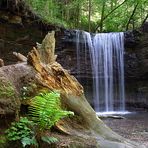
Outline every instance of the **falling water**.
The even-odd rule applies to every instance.
[[[94,107],[97,112],[122,111],[126,110],[125,109],[125,101],[124,80],[124,33],[120,32],[121,33],[100,33],[93,36],[90,33],[77,31],[77,66],[77,67],[80,72],[80,61],[81,63],[80,56],[80,51],[83,50],[86,51],[84,52],[85,54],[87,49],[89,49],[90,62],[92,70],[93,82],[93,93]],[[80,40],[82,37],[85,45],[84,49],[80,48],[79,44]],[[81,37],[80,38],[80,33],[81,33]]]

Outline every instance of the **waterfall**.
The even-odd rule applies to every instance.
[[[93,35],[89,34],[91,33],[85,32],[77,31],[77,68],[80,73],[81,57],[80,53],[85,53],[84,57],[85,57],[86,60],[88,55],[86,50],[88,50],[90,58],[90,62],[92,71],[93,83],[93,95],[94,107],[96,111],[97,112],[101,112],[120,111],[124,111],[125,109],[125,100],[124,79],[124,34],[123,32],[117,33],[101,33]],[[80,43],[83,38],[83,42],[84,46],[80,46]]]

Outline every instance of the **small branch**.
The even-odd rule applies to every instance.
[[[148,17],[148,12],[147,14],[143,21],[141,26],[143,26],[146,21],[147,21]]]
[[[126,31],[127,31],[132,18],[133,18],[134,15],[139,4],[140,3],[137,3],[133,10],[131,15],[127,23],[126,27]]]
[[[112,8],[112,12],[111,10],[107,15],[102,18],[102,24],[104,20],[110,15],[117,9],[123,5],[127,0],[124,0],[123,2],[113,9]],[[100,26],[100,23],[99,23],[95,30],[95,33],[97,31]]]
[[[23,62],[27,62],[27,58],[23,55],[21,53],[13,52],[13,54],[19,61]]]

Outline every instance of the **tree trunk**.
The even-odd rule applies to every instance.
[[[0,74],[4,76],[5,78],[11,82],[19,95],[20,97],[21,89],[26,83],[35,83],[38,87],[51,90],[52,91],[58,91],[61,96],[61,102],[63,106],[75,113],[74,117],[68,119],[64,119],[60,121],[56,124],[57,129],[71,136],[76,136],[88,139],[93,138],[96,143],[95,147],[102,148],[138,148],[142,147],[135,143],[125,139],[114,132],[108,127],[97,117],[95,112],[92,108],[87,101],[85,97],[83,88],[79,82],[71,75],[70,75],[68,71],[62,68],[60,64],[56,62],[56,57],[54,54],[55,45],[54,32],[47,34],[41,45],[36,49],[35,47],[28,55],[27,63],[22,63],[14,65],[6,66],[0,68]],[[76,147],[76,145],[73,146]],[[83,146],[86,147],[88,146]]]
[[[89,0],[88,3],[88,29],[90,33],[91,31],[91,14],[92,8],[92,4],[91,0]]]
[[[129,29],[129,24],[130,24],[132,19],[132,20],[134,16],[138,6],[139,5],[139,2],[138,1],[133,10],[131,16],[129,18],[128,22],[127,22],[127,25],[126,25],[126,32]],[[133,22],[133,28],[132,29],[134,29],[134,22]],[[133,21],[135,21],[133,20]]]
[[[104,15],[106,2],[107,1],[103,1],[101,14],[100,27],[99,33],[100,32],[104,31],[103,30],[103,27]]]

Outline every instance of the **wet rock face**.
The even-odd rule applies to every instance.
[[[126,94],[127,100],[126,98],[127,106],[130,108],[142,108],[146,110],[148,109],[148,32],[145,31],[148,29],[148,27],[147,22],[145,26],[144,24],[141,29],[142,31],[142,35],[139,36],[139,43],[135,46],[131,46],[127,48],[126,47],[125,56],[125,78],[126,90]]]
[[[130,52],[126,52],[125,55],[125,78],[128,79],[144,80],[148,80],[148,60],[147,56],[148,54],[148,48],[146,47],[142,48],[141,47],[140,51]]]
[[[126,47],[125,54],[125,78],[128,79],[144,80],[148,80],[148,33],[144,31],[148,29],[147,21],[146,24],[142,26],[141,30],[141,34],[135,34],[135,37],[137,41],[134,45],[130,46],[126,46],[126,43],[125,46]]]
[[[134,30],[130,31],[128,31],[124,32],[124,36],[125,40],[124,38],[125,46],[125,48],[132,48],[137,46],[140,42],[140,36],[142,35],[140,31]]]
[[[131,111],[140,110],[148,110],[148,81],[136,80],[127,80],[129,81],[125,81],[126,93],[126,105],[128,110],[133,110]]]

